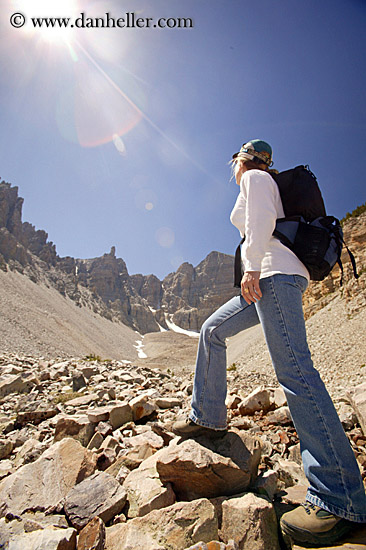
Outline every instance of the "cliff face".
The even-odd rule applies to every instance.
[[[32,262],[29,253],[36,255],[42,260],[51,265],[55,265],[56,259],[56,249],[52,242],[47,242],[48,234],[42,230],[36,231],[34,226],[26,222],[22,224],[22,214],[23,198],[18,197],[18,187],[11,187],[9,183],[1,182],[0,185],[0,265],[3,265],[10,260],[15,260],[24,266]]]
[[[67,296],[80,305],[86,305],[96,312],[110,319],[118,320],[141,333],[154,332],[169,328],[172,323],[186,330],[198,331],[206,318],[225,302],[239,292],[233,288],[233,257],[219,252],[212,252],[196,267],[184,262],[175,273],[171,273],[161,281],[154,275],[129,275],[125,262],[116,256],[114,246],[109,252],[98,258],[84,260],[68,257],[60,258],[53,243],[48,241],[47,233],[22,220],[22,198],[18,197],[18,189],[5,182],[0,182],[0,268],[20,271],[36,282],[43,282],[56,288],[62,295]],[[304,297],[305,316],[309,316],[333,299],[339,290],[339,269],[335,268],[326,280],[318,283],[312,282]],[[355,218],[351,218],[344,224],[344,239],[355,254],[360,272],[366,269],[366,212]],[[347,252],[343,251],[342,258],[344,265],[344,284],[341,290],[345,299],[350,302],[355,294],[365,293],[366,274],[357,281],[353,279]]]
[[[229,299],[238,293],[238,290],[233,288],[233,257],[219,252],[212,252],[195,268],[189,263],[182,264],[176,272],[168,275],[163,282],[163,307],[170,313],[172,322],[179,326],[198,332],[204,320],[219,307]]]

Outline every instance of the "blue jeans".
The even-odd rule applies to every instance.
[[[285,392],[292,417],[300,442],[304,470],[309,482],[307,500],[340,517],[356,522],[366,522],[366,497],[359,469],[353,452],[339,419],[332,401],[317,371],[313,365],[307,342],[302,306],[302,294],[307,286],[307,280],[301,276],[279,274],[259,280],[263,297],[255,304],[248,305],[241,296],[234,297],[208,318],[202,326],[198,350],[190,418],[199,425],[219,430],[226,429],[227,413],[225,403],[227,389],[226,372],[226,339],[256,324],[261,323],[272,361],[278,380]]]

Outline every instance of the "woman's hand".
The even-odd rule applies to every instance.
[[[257,302],[262,296],[259,284],[260,271],[248,271],[244,273],[241,282],[241,292],[244,299],[249,305],[253,302]]]

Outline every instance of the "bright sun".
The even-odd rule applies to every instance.
[[[18,11],[26,17],[27,23],[24,29],[28,34],[35,35],[49,42],[55,42],[66,41],[70,38],[71,27],[64,24],[59,25],[57,24],[47,26],[44,21],[41,26],[34,27],[31,22],[32,18],[51,18],[71,19],[77,16],[77,0],[15,0],[15,4]]]

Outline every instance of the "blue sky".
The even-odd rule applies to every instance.
[[[0,57],[1,73],[0,178],[19,187],[19,195],[24,197],[23,219],[48,232],[60,255],[87,258],[98,257],[116,245],[116,256],[124,258],[130,273],[152,273],[162,278],[186,260],[196,266],[212,250],[233,254],[238,240],[237,232],[228,219],[238,191],[227,163],[243,142],[257,137],[273,144],[275,168],[280,170],[307,163],[318,178],[329,213],[340,217],[365,201],[365,56],[366,1],[362,0],[263,0],[257,3],[244,0],[79,0],[2,0]],[[76,29],[55,33],[30,32],[30,17],[56,15],[47,5],[64,6],[57,15],[65,17],[85,13],[87,17],[103,17],[108,11],[115,19],[133,11],[140,17],[193,19],[194,28],[114,28]],[[22,28],[12,28],[8,19],[15,12],[23,13],[29,22]]]

